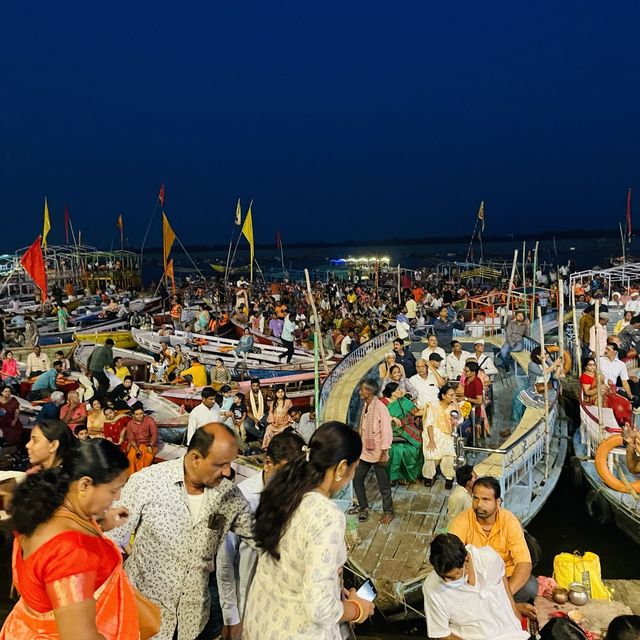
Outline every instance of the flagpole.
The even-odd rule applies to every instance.
[[[196,270],[202,278],[206,278],[202,272],[193,260],[181,241],[177,235],[175,237],[176,240],[187,256]],[[168,260],[167,263],[168,265]]]
[[[236,243],[231,260],[229,268],[231,270],[234,262],[239,242],[243,234],[242,233],[242,224],[241,229],[241,231],[237,240]],[[248,212],[252,209],[253,200],[252,198],[249,207],[247,211]],[[252,268],[252,265],[250,265],[250,268]],[[245,216],[245,220],[246,222],[246,218]]]
[[[142,274],[142,261],[144,249],[153,220],[158,209],[158,205],[160,201],[158,196],[156,198],[155,205],[146,230],[143,240],[140,253],[140,271]]]
[[[473,242],[476,234],[479,220],[480,219],[476,217],[475,225],[473,231],[470,242],[466,259],[466,262],[469,262],[469,259],[471,254]]]
[[[233,240],[234,231],[235,223],[234,224],[232,228],[232,233],[231,233],[227,256],[225,270],[225,274],[224,279],[225,283],[228,281],[230,264],[231,249]]]
[[[281,260],[281,264],[283,272],[283,277],[288,277],[288,273],[287,273],[284,261],[283,248],[283,244],[281,235],[280,234],[278,235],[279,239],[280,246]]]
[[[2,293],[7,286],[8,285],[9,281],[13,275],[17,270],[19,265],[20,265],[20,261],[18,260],[17,259],[16,263],[6,278],[4,282],[0,288],[0,294]]]

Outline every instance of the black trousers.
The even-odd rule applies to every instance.
[[[353,482],[353,486],[358,502],[359,508],[362,510],[369,508],[365,487],[365,478],[372,467],[376,476],[380,492],[382,496],[383,508],[384,513],[393,513],[392,491],[385,463],[373,463],[365,461],[361,459],[356,470]]]
[[[101,399],[106,399],[110,384],[109,379],[106,374],[102,371],[92,371],[91,375],[95,380],[98,384],[97,392]]]
[[[279,357],[282,357],[286,356],[286,363],[290,363],[294,354],[294,343],[293,341],[289,341],[281,338],[283,344],[287,349],[286,353]]]

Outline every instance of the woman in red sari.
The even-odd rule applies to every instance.
[[[11,507],[16,536],[13,557],[13,577],[21,598],[7,618],[0,634],[0,640],[139,640],[140,634],[134,591],[124,572],[120,553],[116,546],[103,536],[95,517],[103,516],[118,497],[127,479],[128,462],[125,455],[112,443],[101,439],[84,442],[75,448],[70,464],[42,471],[28,477],[17,487]],[[113,524],[125,516],[126,512],[115,513],[112,509]]]

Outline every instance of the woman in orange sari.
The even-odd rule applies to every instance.
[[[112,542],[104,537],[95,519],[105,514],[127,480],[127,458],[113,443],[100,439],[85,442],[77,446],[68,465],[30,475],[16,490],[11,510],[17,535],[14,542],[13,563],[14,582],[22,597],[7,618],[0,634],[0,640],[79,640],[139,640],[140,632],[134,591],[124,572],[120,552]],[[112,510],[113,527],[127,512]]]

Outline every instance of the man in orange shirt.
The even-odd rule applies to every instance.
[[[531,557],[524,535],[524,531],[517,517],[509,511],[501,507],[501,489],[498,481],[495,477],[485,476],[477,479],[473,487],[472,507],[458,515],[449,525],[448,532],[457,536],[465,544],[470,544],[476,547],[490,546],[501,556],[505,564],[505,571],[511,592],[516,602],[526,602],[533,599],[537,594],[537,579],[531,575],[532,566]]]

